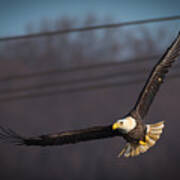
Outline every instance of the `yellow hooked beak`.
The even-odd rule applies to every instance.
[[[112,130],[116,130],[116,129],[120,128],[120,124],[117,122],[112,125]]]

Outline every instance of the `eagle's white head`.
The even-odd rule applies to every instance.
[[[123,119],[118,120],[112,125],[112,129],[115,130],[119,129],[120,130],[124,133],[128,133],[129,132],[135,128],[137,124],[136,120],[130,116],[127,117]]]

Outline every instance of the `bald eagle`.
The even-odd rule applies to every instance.
[[[127,142],[127,143],[118,156],[124,155],[126,157],[133,157],[145,152],[156,143],[162,133],[164,126],[164,122],[159,122],[155,124],[144,124],[143,121],[149,109],[158,90],[164,79],[166,74],[174,61],[177,59],[180,54],[180,32],[171,45],[166,51],[162,57],[154,67],[143,89],[140,94],[138,99],[134,107],[128,114],[121,118],[120,118],[110,125],[104,126],[91,127],[86,129],[74,130],[66,131],[58,133],[42,135],[28,138],[20,135],[10,129],[6,129],[0,126],[0,138],[2,142],[6,142],[15,143],[16,145],[37,146],[46,146],[59,145],[79,143],[80,142],[106,138],[110,138],[114,137],[119,136],[123,137]]]

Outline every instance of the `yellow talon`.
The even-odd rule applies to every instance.
[[[146,142],[141,140],[140,139],[139,144],[144,145],[146,145]]]
[[[144,145],[146,145],[148,140],[149,140],[149,138],[146,134],[145,139],[145,141],[140,140],[139,143],[139,144]]]

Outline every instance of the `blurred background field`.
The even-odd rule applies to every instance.
[[[0,125],[12,128],[23,135],[30,136],[73,129],[85,128],[91,126],[109,124],[125,114],[133,107],[147,77],[155,64],[180,30],[180,20],[115,28],[55,35],[9,41],[0,41]],[[179,135],[179,120],[180,114],[179,110],[180,88],[180,65],[178,61],[172,68],[160,90],[147,117],[147,122],[151,123],[164,120],[166,125],[165,132],[157,145],[148,152],[135,158],[125,159],[118,159],[117,156],[125,142],[122,138],[116,138],[59,147],[16,147],[12,145],[0,144],[0,179],[4,180],[15,179],[92,179],[162,179],[179,178],[180,156]],[[54,1],[48,9],[48,2],[43,2],[29,6],[32,11],[28,15],[29,9],[19,0],[16,4],[4,3],[4,7],[11,9],[11,16],[3,10],[1,24],[3,28],[0,32],[0,38],[24,34],[41,33],[65,29],[123,22],[131,20],[141,20],[147,18],[161,17],[178,14],[178,0],[173,5],[164,1],[150,2],[154,9],[149,10],[147,4],[136,5],[131,2],[123,4],[123,1],[100,1],[103,3],[90,2],[85,5],[82,1],[68,3],[64,1],[60,3]],[[34,5],[39,12],[47,10],[47,14],[37,16],[38,22],[34,19],[33,10]],[[62,11],[59,15],[50,17],[48,13],[58,9],[54,6],[59,6]],[[28,18],[26,24],[22,19],[21,28],[18,21],[16,30],[16,21],[21,15]],[[117,14],[117,5],[122,12]],[[79,12],[82,7],[86,7],[87,12],[83,9]],[[143,16],[137,11],[142,11]],[[133,13],[130,13],[131,8]]]

